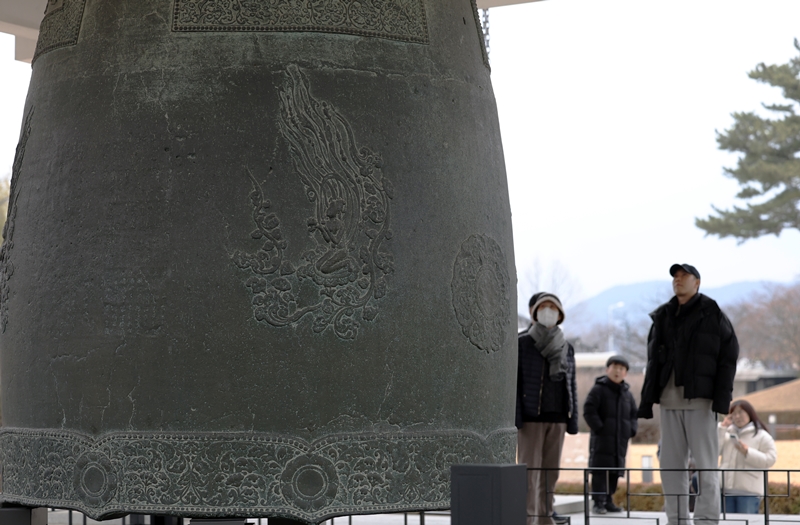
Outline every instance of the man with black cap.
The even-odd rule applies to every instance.
[[[670,269],[675,297],[650,314],[653,321],[648,338],[648,360],[638,416],[644,418],[653,418],[653,403],[660,403],[662,444],[660,462],[661,469],[685,469],[673,472],[662,470],[661,476],[669,525],[684,525],[688,523],[689,479],[686,472],[690,451],[700,472],[700,488],[694,511],[694,520],[697,525],[717,524],[719,520],[720,506],[719,478],[717,472],[702,472],[702,469],[717,469],[719,452],[716,431],[716,413],[728,414],[739,350],[737,338],[729,320],[714,300],[699,292],[700,273],[693,265],[675,263]]]
[[[518,463],[525,463],[529,469],[545,469],[528,471],[528,491],[527,504],[528,524],[540,524],[565,523],[567,519],[556,515],[553,510],[554,490],[558,477],[565,432],[577,435],[578,425],[574,349],[566,340],[559,326],[565,320],[564,310],[558,297],[554,294],[543,292],[533,295],[528,303],[532,322],[529,329],[519,335],[518,340],[519,357],[517,382],[516,423],[518,430]]]
[[[626,358],[620,355],[613,355],[606,362],[606,374],[597,378],[584,403],[583,416],[590,428],[590,446],[589,467],[595,468],[600,467],[605,470],[592,470],[592,498],[594,502],[592,511],[596,514],[605,514],[609,512],[622,512],[621,508],[614,504],[612,497],[616,491],[619,477],[623,475],[623,470],[626,465],[626,457],[629,440],[635,436],[638,428],[637,407],[629,386],[625,381],[629,368],[629,364]]]

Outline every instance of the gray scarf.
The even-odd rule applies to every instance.
[[[561,329],[557,325],[551,328],[548,328],[538,322],[534,322],[529,329],[528,333],[533,339],[536,346],[539,350],[544,359],[548,360],[550,371],[550,379],[553,381],[560,381],[566,377],[567,367],[567,354],[568,344]]]

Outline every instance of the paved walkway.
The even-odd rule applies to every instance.
[[[556,501],[556,512],[570,518],[570,525],[611,525],[619,523],[633,525],[667,525],[666,514],[659,512],[638,512],[610,514],[599,516],[592,515],[587,522],[584,518],[583,507],[583,498],[575,496],[559,496]],[[398,514],[385,514],[345,517],[341,517],[326,521],[323,525],[423,525],[450,525],[451,521],[449,512],[429,512],[424,514],[424,520],[418,513]],[[727,520],[720,520],[720,525],[765,525],[764,515],[727,514]],[[51,511],[48,516],[48,525],[69,525],[69,511]],[[800,516],[771,515],[769,523],[777,525],[785,523],[793,523],[800,524]],[[123,520],[119,519],[97,522],[87,518],[86,525],[121,525]],[[83,525],[83,516],[77,512],[73,514],[72,525]],[[268,525],[268,519],[262,519],[260,525]],[[259,525],[257,520],[248,520],[254,525]],[[185,524],[189,525],[188,519]]]
[[[634,525],[667,525],[666,514],[658,512],[631,512],[629,516],[625,512],[616,514],[609,514],[602,516],[591,516],[588,522],[584,520],[584,513],[569,515],[571,525],[610,525],[620,523]],[[763,515],[728,514],[726,520],[720,519],[720,525],[730,524],[749,525],[763,525],[765,521]],[[777,525],[783,523],[800,523],[800,516],[772,515],[768,523]],[[703,525],[699,521],[696,525]]]
[[[412,513],[404,514],[383,514],[345,517],[341,517],[326,521],[323,525],[418,525],[422,523],[419,513]],[[425,512],[424,519],[424,525],[450,525],[451,520],[449,512]],[[48,525],[69,525],[69,511],[58,510],[49,512],[48,517]],[[87,518],[86,525],[122,525],[122,519],[115,519],[100,522]],[[83,515],[77,512],[72,513],[72,525],[83,525]],[[259,520],[250,518],[249,523],[253,525],[259,525]],[[262,519],[260,525],[268,525],[268,519]],[[188,519],[184,521],[185,525],[191,525]],[[149,524],[149,517],[145,521]]]

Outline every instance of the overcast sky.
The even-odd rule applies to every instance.
[[[591,296],[614,285],[669,278],[668,267],[675,261],[697,265],[706,288],[744,280],[792,281],[800,272],[800,233],[793,231],[736,245],[736,241],[706,237],[694,225],[694,217],[709,215],[712,205],[730,207],[739,185],[722,175],[722,166],[735,166],[736,156],[717,149],[715,131],[730,128],[732,112],[758,110],[762,101],[781,100],[781,92],[751,80],[746,74],[760,62],[781,63],[798,54],[792,40],[800,35],[800,3],[795,0],[653,1],[552,0],[490,10],[492,77],[499,110],[512,206],[517,270],[522,286],[537,257],[543,269],[561,264],[577,282],[579,291],[571,293],[568,303]],[[520,300],[525,302],[531,290],[522,290]]]
[[[540,283],[554,267],[569,275],[570,290],[563,290],[565,302],[571,304],[616,285],[668,278],[668,267],[674,262],[688,262],[699,267],[705,288],[746,280],[793,281],[800,273],[800,233],[795,231],[743,243],[706,237],[694,225],[694,218],[711,213],[711,205],[729,207],[739,186],[722,175],[722,167],[735,165],[736,156],[717,150],[715,130],[726,130],[732,123],[731,112],[759,110],[761,102],[780,101],[780,92],[749,79],[746,73],[760,62],[783,63],[797,54],[792,40],[800,35],[800,3],[796,0],[693,0],[647,1],[552,0],[490,10],[492,77],[499,111],[512,206],[517,270],[521,286],[520,301],[526,303],[536,261],[541,269]],[[0,176],[10,174],[31,66],[13,61],[13,38],[0,35]]]
[[[20,131],[24,104],[30,77],[31,68],[29,64],[14,61],[14,37],[4,33],[0,33],[0,178],[10,178],[12,164]]]

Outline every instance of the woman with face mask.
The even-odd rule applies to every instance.
[[[518,335],[518,346],[519,356],[517,382],[516,423],[518,430],[518,462],[527,464],[528,469],[528,494],[527,503],[528,525],[539,524],[566,523],[566,519],[553,513],[554,490],[558,477],[558,471],[565,432],[576,435],[578,428],[574,349],[567,341],[560,327],[565,318],[560,299],[554,294],[542,292],[530,297],[529,306],[532,322],[527,330]]]
[[[750,403],[745,400],[738,400],[731,403],[729,414],[718,426],[721,462],[720,469],[767,469],[776,463],[777,452],[774,440]],[[722,512],[735,513],[758,514],[761,496],[763,492],[763,472],[728,471],[723,473],[722,489],[723,493]]]

